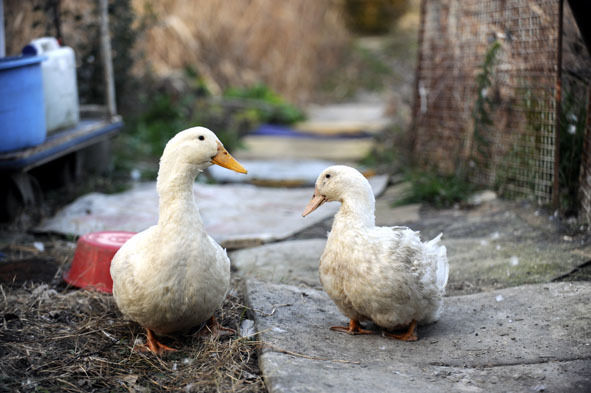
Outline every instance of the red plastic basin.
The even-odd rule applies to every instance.
[[[103,232],[95,232],[84,235],[78,240],[76,249],[70,269],[64,275],[64,280],[69,284],[76,287],[101,291],[111,293],[113,283],[110,274],[110,266],[112,258],[122,245],[133,236],[136,232],[114,231],[107,231]]]

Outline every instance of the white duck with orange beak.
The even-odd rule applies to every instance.
[[[147,330],[147,347],[153,352],[158,354],[172,349],[156,340],[155,334],[166,334],[194,327],[209,320],[214,328],[219,328],[213,314],[224,300],[230,285],[230,261],[224,249],[206,233],[194,196],[193,187],[196,176],[213,163],[243,174],[247,172],[226,150],[213,132],[203,127],[195,127],[177,133],[167,144],[161,158],[157,181],[157,189],[159,197],[159,216],[157,224],[134,236],[120,248],[112,260],[110,272],[113,280],[113,296],[120,311],[128,318],[137,322]]]
[[[371,321],[385,330],[384,336],[407,341],[417,340],[416,325],[434,322],[439,318],[449,270],[445,247],[439,244],[441,234],[429,242],[422,243],[418,233],[406,227],[375,227],[375,200],[370,184],[360,172],[351,167],[336,165],[325,169],[317,178],[314,195],[303,213],[304,217],[326,202],[337,201],[342,204],[335,216],[319,266],[320,279],[324,289],[342,313],[350,319],[349,326],[337,326],[330,329],[353,334],[375,334],[372,330],[362,329],[360,322]],[[391,331],[404,328],[404,333],[397,334]]]

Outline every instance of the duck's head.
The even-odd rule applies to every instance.
[[[302,214],[304,217],[312,212],[325,202],[338,201],[342,202],[345,198],[357,195],[373,195],[371,188],[366,178],[357,170],[351,167],[342,165],[335,165],[327,168],[319,175],[316,181],[314,195],[306,207]]]
[[[178,161],[194,166],[201,171],[214,164],[233,170],[240,173],[247,173],[246,169],[236,160],[231,156],[214,133],[210,130],[204,127],[193,127],[177,133],[167,144],[164,150],[162,160],[172,159]]]

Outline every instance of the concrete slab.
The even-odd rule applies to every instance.
[[[376,225],[381,226],[395,226],[391,223],[398,223],[395,225],[404,225],[413,223],[420,219],[420,214],[421,204],[412,204],[396,207],[392,207],[388,202],[378,199],[376,202]]]
[[[309,138],[291,138],[268,136],[251,136],[247,135],[241,139],[243,148],[232,153],[240,160],[249,159],[324,159],[339,162],[344,162],[357,161],[365,157],[370,153],[374,143],[374,138],[333,139]]]
[[[516,241],[505,238],[497,238],[497,232],[492,232],[489,236],[470,238],[447,238],[442,242],[447,248],[451,266],[449,284],[449,291],[453,293],[457,290],[469,292],[483,291],[498,288],[531,283],[549,282],[589,260],[586,256],[579,254],[577,249],[570,244],[559,239],[543,241],[535,239]]]
[[[313,188],[299,188],[295,189],[258,187],[251,185],[216,185],[196,184],[194,188],[196,198],[207,232],[223,246],[229,248],[249,247],[287,238],[307,227],[311,226],[333,215],[339,207],[336,203],[328,204],[313,215],[304,218],[300,215],[313,193]],[[141,184],[131,190],[118,194],[109,195],[98,193],[93,193],[82,196],[50,218],[41,223],[35,230],[45,232],[55,232],[70,235],[82,235],[90,232],[110,230],[123,230],[139,232],[156,223],[158,218],[158,201],[155,182]],[[387,176],[376,176],[369,179],[375,194],[380,194],[386,186]]]
[[[381,226],[403,225],[420,220],[420,215],[421,204],[411,204],[400,206],[394,205],[403,199],[408,193],[411,186],[409,182],[400,182],[388,187],[380,197],[376,199],[376,225]]]
[[[324,135],[329,135],[365,132],[371,132],[376,133],[382,131],[392,120],[384,114],[387,112],[387,104],[384,100],[376,102],[368,102],[362,103],[358,102],[327,105],[312,105],[306,108],[307,121],[296,124],[295,128],[301,131]]]
[[[318,273],[319,260],[326,244],[326,239],[299,240],[287,241],[234,251],[228,254],[239,275],[269,282],[308,286],[321,289]]]
[[[221,182],[243,183],[248,182],[259,184],[282,184],[290,186],[313,186],[318,175],[329,166],[334,165],[334,162],[325,160],[300,160],[286,159],[264,160],[248,160],[241,160],[241,164],[248,169],[248,175],[240,174],[218,166],[213,166],[208,169],[211,174],[216,181]]]
[[[451,265],[448,292],[452,294],[469,293],[529,283],[548,282],[568,272],[588,261],[591,253],[591,237],[583,234],[568,236],[560,233],[560,229],[551,217],[546,216],[532,206],[500,200],[469,209],[454,209],[438,210],[410,205],[396,208],[389,207],[388,203],[381,202],[389,192],[390,187],[377,202],[376,222],[383,226],[406,225],[419,232],[424,240],[432,238],[443,232],[442,242],[448,249],[448,257]]]
[[[530,285],[471,295],[446,298],[444,314],[438,323],[418,328],[420,340],[414,343],[399,342],[379,336],[351,336],[329,330],[329,326],[346,324],[346,320],[324,293],[313,289],[248,280],[246,286],[248,301],[255,314],[256,329],[263,348],[259,362],[270,393],[287,392],[508,392],[512,391],[527,392],[581,392],[591,390],[591,325],[588,320],[591,310],[591,283],[561,283]]]

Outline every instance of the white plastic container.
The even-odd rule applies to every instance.
[[[47,133],[77,125],[79,121],[79,103],[76,76],[76,65],[74,52],[72,48],[59,45],[57,39],[50,37],[42,37],[34,40],[23,49],[23,54],[45,55],[48,59],[42,63],[42,73]]]

